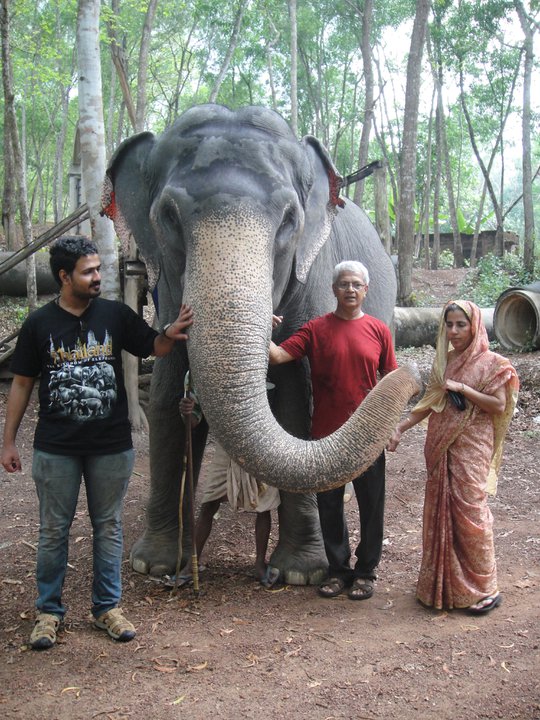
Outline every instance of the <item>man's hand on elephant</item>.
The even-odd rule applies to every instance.
[[[176,341],[184,340],[188,340],[188,335],[182,331],[192,325],[193,321],[193,312],[190,305],[182,304],[180,310],[178,317],[171,323],[165,325],[160,334],[155,337],[154,344],[154,356],[161,357],[170,353],[174,346]]]
[[[165,335],[167,338],[175,341],[188,339],[188,335],[182,332],[184,330],[191,326],[193,322],[193,311],[190,305],[182,304],[177,319],[166,328]]]
[[[278,316],[273,314],[272,317],[272,327],[273,329],[277,327],[278,325],[282,323],[283,319],[283,316]]]

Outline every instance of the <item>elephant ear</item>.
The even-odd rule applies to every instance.
[[[304,230],[298,242],[296,253],[296,276],[299,282],[305,283],[312,264],[330,234],[332,224],[337,212],[337,207],[344,207],[344,202],[339,196],[342,177],[338,172],[327,150],[315,137],[306,136],[301,140],[312,169],[313,183],[309,191],[305,208]]]
[[[129,138],[120,144],[111,159],[106,172],[102,195],[103,213],[113,220],[116,233],[121,242],[124,253],[126,254],[130,235],[134,237],[141,256],[146,265],[150,290],[154,288],[159,278],[161,263],[159,248],[150,221],[151,196],[149,190],[151,186],[147,170],[147,159],[155,144],[154,134],[147,132],[143,132]]]

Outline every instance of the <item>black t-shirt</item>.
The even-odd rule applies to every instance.
[[[68,312],[52,301],[31,314],[22,326],[10,367],[14,374],[30,377],[41,375],[39,387],[39,416],[34,439],[34,447],[43,451],[63,455],[97,455],[121,452],[132,447],[127,400],[123,377],[121,351],[125,350],[138,357],[146,357],[153,352],[154,340],[158,333],[126,305],[120,302],[96,298],[79,318]]]

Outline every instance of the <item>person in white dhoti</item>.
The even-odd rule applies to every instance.
[[[228,501],[232,509],[256,513],[255,526],[255,544],[256,548],[255,573],[258,580],[266,587],[271,587],[279,580],[279,570],[267,564],[266,558],[272,521],[271,510],[276,509],[280,503],[279,490],[259,481],[250,475],[231,459],[219,443],[214,440],[215,448],[214,455],[201,482],[200,509],[195,529],[195,543],[197,552],[200,559],[211,531],[214,517],[218,511],[221,503]],[[180,402],[181,414],[190,416],[192,428],[198,425],[203,417],[194,392],[190,391]]]

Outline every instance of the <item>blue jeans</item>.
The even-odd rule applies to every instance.
[[[93,530],[93,569],[92,612],[95,618],[118,606],[121,598],[121,569],[123,546],[121,516],[123,501],[134,465],[134,450],[98,456],[65,456],[34,450],[32,472],[39,500],[40,525],[37,558],[37,577],[38,597],[36,604],[38,611],[63,617],[66,612],[61,600],[68,559],[69,532],[74,518],[82,477],[85,482],[88,508]]]

